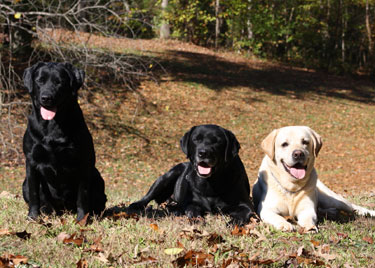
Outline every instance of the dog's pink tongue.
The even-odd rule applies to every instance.
[[[50,110],[45,109],[47,108],[41,107],[40,112],[41,110],[41,115],[44,120],[51,120],[55,117],[56,111],[56,109]]]
[[[290,168],[290,172],[295,178],[299,179],[303,179],[305,177],[305,173],[306,173],[305,169],[301,168],[300,169],[298,168],[292,168],[294,167]]]
[[[198,170],[201,175],[206,175],[210,174],[211,170],[211,167],[203,167],[199,165],[198,166]]]

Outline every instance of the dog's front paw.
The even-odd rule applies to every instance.
[[[28,214],[27,219],[31,221],[36,221],[39,215],[39,211],[37,210],[30,210]]]
[[[185,211],[185,215],[190,219],[197,218],[203,216],[202,213],[201,209],[197,206],[191,205],[187,207],[186,207]]]
[[[286,221],[284,222],[280,222],[274,225],[278,230],[290,232],[295,231],[295,226],[292,224]]]
[[[315,225],[310,225],[306,226],[302,226],[303,230],[303,233],[317,233],[318,231],[318,227]]]
[[[237,225],[238,226],[243,226],[249,222],[249,218],[245,217],[233,217],[231,214],[231,219],[228,224],[228,225],[233,226]]]
[[[138,201],[133,203],[128,206],[127,211],[128,213],[132,213],[141,211],[145,209],[147,205],[147,202],[145,205],[145,203],[141,201]]]

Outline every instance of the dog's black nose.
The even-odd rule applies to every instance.
[[[295,150],[292,152],[292,156],[294,160],[299,160],[304,159],[305,155],[303,151],[299,150]]]
[[[199,150],[198,152],[198,156],[201,158],[206,158],[208,154],[207,151],[202,149],[203,150]]]
[[[50,95],[45,94],[41,96],[41,100],[43,103],[47,103],[52,101],[52,96]]]

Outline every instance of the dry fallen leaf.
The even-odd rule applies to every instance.
[[[6,268],[10,267],[14,267],[20,264],[27,264],[28,260],[28,258],[24,256],[20,255],[15,255],[7,253],[4,253],[0,258],[0,262],[1,266],[0,267],[4,267]]]
[[[195,267],[211,264],[214,259],[214,256],[200,251],[196,251],[190,250],[185,255],[180,257],[173,261],[173,264],[177,266],[178,267],[183,267],[191,265]]]
[[[158,231],[159,229],[158,225],[154,223],[150,224],[150,226],[153,230]]]
[[[31,233],[28,233],[26,230],[22,232],[11,232],[7,229],[0,229],[0,236],[7,235],[15,235],[20,238],[26,240],[30,238],[31,237]]]
[[[330,246],[328,244],[324,244],[322,245],[317,247],[317,256],[324,258],[326,261],[330,261],[336,259],[337,255],[333,254],[330,253]]]
[[[79,247],[82,246],[82,245],[84,241],[84,237],[81,235],[80,237],[76,237],[76,234],[69,235],[64,232],[61,232],[57,237],[58,241],[60,241],[65,244],[73,244]]]
[[[367,242],[369,244],[373,244],[373,238],[371,237],[363,237],[363,241]]]
[[[178,240],[177,241],[177,247],[180,248],[185,249],[184,245]]]
[[[86,213],[84,217],[79,221],[76,223],[81,226],[86,226],[87,224],[87,220],[89,216],[89,213]]]
[[[249,230],[243,227],[238,227],[236,224],[234,228],[231,233],[231,234],[237,236],[245,235],[249,233]]]
[[[137,214],[133,213],[134,214],[129,214],[125,212],[122,212],[118,213],[114,213],[111,217],[115,220],[122,219],[120,218],[129,219],[135,219],[137,221],[139,220],[139,216]]]
[[[203,230],[204,231],[201,231],[197,229],[193,226],[192,226],[185,228],[181,230],[180,235],[180,237],[183,237],[191,240],[199,238],[202,238],[210,235],[207,231]]]
[[[307,265],[311,264],[316,265],[326,265],[324,262],[319,259],[313,254],[312,254],[305,249],[303,245],[299,247],[296,253],[292,254],[289,255],[289,258],[292,258],[296,260],[297,264],[303,264]],[[290,262],[290,260],[289,259],[286,263]]]
[[[70,237],[70,235],[65,232],[61,232],[57,237],[57,240],[61,242],[62,242],[66,239]]]
[[[209,246],[214,246],[212,245],[223,243],[225,242],[224,238],[220,235],[219,235],[216,233],[212,233],[212,235],[211,233],[207,239],[207,242]]]
[[[141,256],[140,259],[141,260],[134,261],[133,264],[142,265],[146,265],[147,268],[147,264],[156,263],[157,263],[157,259],[150,256],[146,257]]]
[[[320,244],[320,242],[315,240],[312,240],[310,241],[314,247],[318,247]]]
[[[84,259],[80,259],[77,263],[77,268],[89,268],[89,266],[87,260]]]
[[[168,248],[164,250],[164,253],[168,255],[177,255],[183,251],[185,249],[178,247],[180,248]]]
[[[9,235],[12,233],[7,229],[0,229],[0,236],[5,235]]]
[[[104,263],[108,263],[109,261],[105,255],[103,254],[105,253],[100,252],[98,255],[98,256],[93,257]]]
[[[101,241],[102,237],[100,235],[99,237],[95,239],[93,244],[92,245],[91,244],[89,249],[85,249],[84,251],[89,251],[98,253],[100,252],[104,252],[104,250],[102,246]]]

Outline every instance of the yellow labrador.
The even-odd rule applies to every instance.
[[[318,231],[316,224],[317,222],[317,211],[318,207],[324,211],[341,210],[348,212],[353,212],[359,215],[364,215],[375,216],[375,211],[371,210],[355,205],[329,189],[318,179],[314,164],[315,160],[322,146],[322,141],[320,135],[310,128],[306,126],[290,126],[273,130],[262,142],[261,146],[266,154],[263,160],[259,170],[258,178],[253,188],[253,198],[257,212],[263,221],[272,225],[281,230],[290,231],[295,229],[294,225],[288,222],[283,216],[289,216],[297,219],[297,223],[307,231]]]

